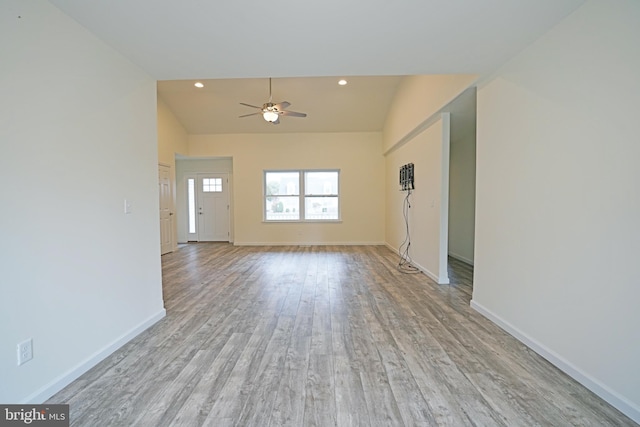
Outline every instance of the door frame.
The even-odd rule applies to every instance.
[[[231,173],[227,171],[221,172],[191,172],[184,175],[183,182],[183,186],[185,194],[184,203],[184,208],[186,213],[184,222],[186,242],[196,242],[201,241],[199,236],[198,225],[199,204],[198,200],[200,183],[199,178],[212,175],[220,175],[224,177],[226,188],[225,192],[227,209],[227,219],[226,224],[227,232],[227,240],[219,240],[233,243],[232,236],[232,212],[231,199],[232,201]],[[189,226],[189,190],[188,185],[189,179],[194,179],[195,215],[195,223],[196,233],[190,233]]]
[[[174,190],[172,170],[171,165],[163,163],[158,163],[158,179],[159,191],[158,195],[159,199],[160,226],[159,233],[160,231],[161,255],[172,252],[176,249],[176,232],[175,209]],[[169,246],[168,250],[163,249],[162,243],[163,243],[162,229],[163,203],[163,193],[160,188],[161,182],[161,175],[164,170],[168,175],[168,183],[169,187],[166,202],[168,203],[169,231],[168,229]]]

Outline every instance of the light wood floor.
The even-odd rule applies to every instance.
[[[463,426],[629,426],[637,425],[470,308],[472,268],[451,259],[451,286],[439,286],[421,274],[408,275],[396,271],[397,255],[384,247],[236,247],[219,244],[189,244],[162,258],[164,290],[167,317],[136,338],[49,400],[53,403],[70,403],[72,426]]]

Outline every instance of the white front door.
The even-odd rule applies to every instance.
[[[160,216],[161,253],[164,254],[171,252],[173,249],[173,233],[172,220],[173,213],[171,210],[171,194],[170,167],[163,165],[159,165],[159,194]]]
[[[228,178],[227,174],[221,173],[213,174],[198,174],[188,179],[189,207],[190,212],[189,217],[188,231],[189,241],[229,241],[229,201]]]

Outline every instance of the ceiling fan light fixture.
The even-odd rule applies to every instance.
[[[268,122],[274,122],[278,120],[278,115],[276,112],[272,111],[264,111],[263,114],[263,118]]]
[[[239,116],[240,118],[262,114],[264,120],[273,124],[278,124],[280,123],[279,119],[280,115],[294,117],[307,117],[306,113],[302,113],[288,110],[285,109],[291,105],[288,101],[284,101],[277,103],[272,103],[271,81],[271,77],[269,80],[269,101],[263,104],[262,107],[241,102],[240,104],[249,107],[257,109],[259,111],[252,113]]]
[[[348,83],[347,80],[343,79],[342,79],[338,81],[338,84],[342,86],[346,85]]]

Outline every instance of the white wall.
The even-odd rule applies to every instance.
[[[405,77],[399,85],[384,123],[383,136],[383,152],[387,153],[397,145],[413,137],[412,132],[419,128],[422,123],[435,115],[446,105],[452,101],[475,81],[478,76],[472,74],[466,75],[459,74],[455,75],[418,75]]]
[[[189,155],[195,157],[233,157],[234,243],[238,245],[267,244],[382,244],[384,232],[384,158],[381,153],[381,142],[380,133],[367,133],[252,134],[214,135],[189,135]],[[343,220],[333,223],[263,223],[263,171],[267,169],[297,169],[340,169],[341,214]]]
[[[449,243],[448,247],[449,255],[473,266],[474,260],[475,192],[476,154],[476,87],[467,90],[457,98],[445,109],[451,112],[451,131],[449,185]]]
[[[177,202],[176,165],[176,155],[185,155],[188,151],[188,135],[185,129],[165,103],[158,97],[157,102],[158,154],[158,160],[160,164],[166,165],[170,167],[171,190],[172,202],[171,211],[176,214],[178,207]],[[178,223],[175,215],[172,220],[172,229],[174,250],[177,249],[177,244],[179,240],[178,231]]]
[[[404,201],[408,192],[399,190],[399,182],[398,172],[401,166],[408,163],[414,163],[415,189],[409,197],[408,219],[410,242],[409,254],[414,264],[438,283],[443,284],[449,283],[447,268],[448,190],[449,140],[450,120],[446,112],[442,117],[411,140],[386,156],[386,241],[388,246],[397,251],[407,237],[406,225],[404,215]]]
[[[507,64],[478,91],[476,244],[473,306],[511,332],[640,423],[640,326],[638,263],[640,256],[640,190],[639,143],[640,81],[640,2],[633,0],[593,1],[585,4]]]
[[[449,282],[447,268],[449,205],[449,157],[451,130],[451,114],[442,114],[475,80],[477,75],[430,75],[406,77],[400,84],[389,110],[383,130],[383,149],[386,159],[386,204],[385,243],[396,250],[405,238],[405,223],[402,214],[402,194],[398,190],[398,167],[411,161],[416,167],[416,190],[413,195],[418,200],[412,205],[410,227],[417,227],[416,231],[412,233],[410,255],[419,268],[439,283],[444,284]]]
[[[164,315],[161,284],[157,173],[156,104],[155,81],[44,0],[5,0],[0,3],[0,145],[0,172],[3,184],[0,188],[0,224],[3,240],[0,251],[0,298],[0,403],[41,402],[119,346]],[[16,366],[16,343],[32,337],[34,359],[21,366]],[[132,213],[124,215],[124,198],[131,202]]]
[[[175,167],[175,159],[176,155],[186,155],[188,151],[188,135],[185,129],[162,99],[157,98],[158,144],[158,161]]]

